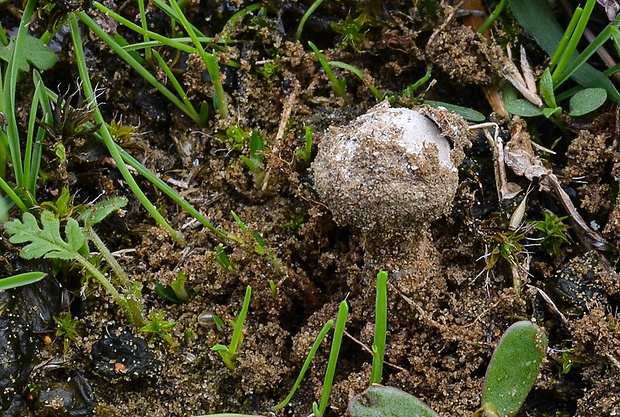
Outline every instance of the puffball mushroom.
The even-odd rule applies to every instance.
[[[464,156],[463,147],[467,142],[467,124],[463,119],[449,112],[426,107],[415,110],[403,108],[391,108],[387,102],[382,102],[344,127],[331,127],[319,142],[318,153],[313,164],[315,187],[321,199],[330,210],[336,223],[360,228],[368,241],[378,237],[418,235],[429,223],[448,212],[458,186],[458,175],[457,168]],[[442,129],[426,115],[430,116],[441,125]]]
[[[392,271],[419,271],[409,275],[413,282],[422,282],[416,274],[437,274],[440,268],[438,255],[429,238],[429,223],[448,212],[458,186],[458,168],[464,157],[463,147],[470,144],[468,136],[472,134],[463,118],[446,110],[423,106],[416,109],[392,108],[385,102],[376,106],[344,127],[331,127],[320,140],[318,153],[313,164],[315,188],[323,202],[329,208],[337,224],[354,226],[362,230],[366,266],[371,270],[376,267]]]

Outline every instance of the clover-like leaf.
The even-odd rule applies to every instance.
[[[13,244],[28,243],[19,253],[24,259],[51,258],[69,260],[75,259],[80,250],[86,244],[86,236],[75,219],[69,218],[65,227],[65,232],[66,240],[62,238],[60,231],[60,221],[51,211],[43,211],[41,214],[41,228],[35,216],[27,212],[23,214],[23,221],[16,219],[5,223],[5,228],[11,236],[9,240]]]

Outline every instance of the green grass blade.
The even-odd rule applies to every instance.
[[[187,97],[187,93],[183,89],[183,88],[174,75],[170,68],[161,56],[157,51],[152,51],[152,55],[154,55],[167,76],[169,81],[173,86],[175,90],[180,97],[186,108],[191,118],[196,121],[200,119],[198,114],[193,106]]]
[[[488,30],[495,21],[499,16],[505,7],[507,0],[501,0],[499,4],[497,5],[493,11],[485,21],[476,31],[478,33],[482,33]]]
[[[242,308],[236,320],[230,345],[229,346],[229,350],[232,355],[236,355],[237,348],[238,348],[242,340],[243,336],[243,328],[245,320],[249,307],[252,291],[251,287],[247,286]]]
[[[577,24],[574,29],[574,30],[570,35],[569,41],[565,49],[562,53],[557,66],[554,71],[553,75],[554,85],[558,85],[557,80],[562,74],[569,63],[574,57],[577,50],[577,46],[582,36],[592,12],[595,0],[587,0],[585,9],[577,8],[576,10],[579,15]],[[570,29],[570,24],[568,30]]]
[[[144,31],[147,31],[148,25],[145,8],[144,0],[138,0],[139,11],[140,15],[140,20],[141,26]],[[146,47],[145,50],[145,59],[150,62],[152,58],[152,51],[150,47]],[[145,42],[148,42],[150,40],[148,34],[144,34],[143,37]]]
[[[96,96],[91,84],[82,47],[82,43],[76,15],[84,15],[88,18],[83,12],[76,12],[69,15],[69,19],[71,30],[71,34],[79,72],[82,82],[82,87],[87,98],[94,107],[93,117],[96,123],[101,125],[99,133],[110,154],[115,161],[120,172],[132,191],[156,222],[167,230],[174,239],[178,241],[182,241],[182,236],[172,228],[153,204],[148,199],[142,191],[129,171],[112,138],[100,110],[96,104]]]
[[[277,405],[272,407],[270,411],[276,411],[285,407],[289,403],[296,391],[300,385],[307,370],[308,369],[313,358],[320,346],[320,345],[333,325],[333,320],[329,319],[325,324],[319,333],[312,346],[305,360],[298,377],[293,386],[291,390],[285,399]]]
[[[198,39],[198,35],[182,12],[179,6],[175,0],[170,0],[170,4],[177,14],[179,20],[188,34],[192,39],[193,43],[199,54],[205,63],[206,67],[211,79],[214,89],[214,106],[222,118],[226,118],[228,115],[228,107],[226,95],[221,84],[219,67],[215,53],[206,53],[202,45]]]
[[[564,34],[564,29],[560,26],[547,2],[543,2],[538,0],[510,0],[510,6],[513,13],[519,23],[530,35],[534,37],[543,50],[550,56],[552,56],[560,43]],[[569,77],[579,84],[585,87],[601,87],[607,90],[609,98],[615,102],[620,103],[620,93],[609,79],[601,72],[593,68],[590,64],[584,63]]]
[[[13,166],[16,185],[21,188],[25,185],[23,179],[24,174],[20,140],[19,135],[16,118],[15,119],[16,88],[19,69],[17,64],[23,60],[24,46],[25,39],[27,35],[27,29],[31,19],[34,10],[37,4],[37,0],[29,0],[25,6],[19,26],[13,51],[13,55],[6,69],[6,78],[3,86],[2,95],[2,107],[0,110],[4,113],[6,120],[6,136],[8,140],[8,148]]]
[[[25,166],[25,174],[27,175],[26,188],[35,197],[36,182],[38,178],[40,168],[42,153],[42,143],[45,138],[46,133],[44,129],[37,129],[37,133],[36,138],[31,147],[27,145],[27,150],[32,149],[32,153],[30,157],[26,156],[25,160],[29,165],[27,170]],[[41,107],[43,115],[42,118],[43,122],[51,123],[52,119],[52,111],[50,103],[50,98],[47,91],[40,74],[38,71],[33,71],[33,78],[35,85],[35,97]]]
[[[44,278],[46,274],[42,272],[28,272],[0,279],[0,290],[6,290],[16,288],[22,286],[28,285],[39,281]]]
[[[238,243],[242,243],[243,239],[218,229],[210,222],[197,210],[188,202],[184,199],[172,188],[132,156],[124,150],[117,144],[115,144],[117,149],[125,162],[137,170],[139,174],[144,177],[163,192],[203,225],[216,235],[226,240],[232,240]]]
[[[340,303],[340,305],[335,328],[327,367],[323,383],[323,388],[321,397],[316,416],[317,417],[322,417],[324,414],[327,407],[328,400],[330,395],[341,345],[349,309],[346,300]]]
[[[193,40],[189,37],[177,38],[172,39],[151,31],[144,29],[113,11],[100,3],[94,1],[93,6],[119,23],[136,32],[144,37],[149,37],[151,41],[122,47],[126,51],[141,49],[145,47],[152,46],[166,45],[184,52],[191,53],[195,53],[197,52],[196,48],[184,44]],[[202,42],[209,42],[213,41],[213,38],[209,37],[199,37],[198,39]]]
[[[321,5],[324,0],[315,0],[312,4],[307,10],[302,17],[298,26],[295,37],[295,41],[297,42],[300,40],[303,29],[307,20],[317,8]]]
[[[378,273],[377,278],[375,313],[375,323],[373,347],[373,355],[371,377],[370,384],[380,383],[382,379],[386,338],[387,326],[387,287],[388,273],[382,270]]]
[[[351,72],[359,78],[362,82],[366,83],[366,78],[363,72],[357,68],[349,64],[339,61],[329,61],[328,64],[339,68],[347,70]],[[379,101],[383,100],[384,94],[378,91],[378,89],[373,85],[369,83],[368,87],[371,91],[377,100]]]
[[[335,94],[342,98],[346,98],[346,91],[341,82],[335,75],[330,66],[323,55],[315,45],[315,44],[309,41],[308,43],[311,48],[314,52],[318,60],[322,67],[325,71],[327,75],[333,90]]]
[[[152,85],[169,100],[182,111],[192,117],[190,112],[179,98],[151,74],[148,70],[137,61],[116,42],[93,20],[84,12],[74,12],[80,19],[83,22],[117,54],[144,78],[148,82]]]
[[[152,4],[153,3],[172,19],[177,21],[181,21],[180,15],[170,6],[163,0],[152,0]],[[192,31],[199,37],[206,37],[196,26],[190,24]]]
[[[581,66],[585,64],[590,57],[612,37],[612,32],[618,32],[618,28],[610,23],[584,50],[564,71],[558,78],[557,83],[553,84],[556,88],[562,84],[576,72]]]
[[[573,13],[573,15],[549,63],[549,68],[552,69],[556,66],[562,56],[565,55],[564,53],[573,33],[574,33],[576,27],[583,10],[581,7],[577,7]]]

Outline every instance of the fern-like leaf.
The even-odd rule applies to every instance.
[[[23,214],[23,221],[16,219],[5,223],[5,228],[11,236],[9,240],[13,244],[29,243],[21,249],[20,254],[24,259],[49,258],[68,260],[74,260],[86,243],[86,238],[84,232],[80,227],[77,221],[72,218],[68,218],[65,230],[66,241],[63,239],[60,232],[60,222],[54,213],[46,210],[41,213],[41,228],[35,216],[27,212]]]

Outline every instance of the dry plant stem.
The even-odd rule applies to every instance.
[[[493,154],[495,177],[496,187],[499,201],[503,201],[510,198],[513,198],[520,190],[515,189],[515,184],[508,183],[506,174],[504,156],[503,143],[499,135],[499,126],[495,123],[483,123],[470,126],[469,129],[482,129],[489,144]],[[487,128],[494,128],[494,134],[492,137]]]
[[[361,348],[372,356],[373,354],[372,349],[353,336],[345,330],[344,335],[346,336],[361,347]],[[402,372],[409,372],[408,370],[395,364],[391,363],[387,361],[384,361],[384,364]]]
[[[607,250],[610,246],[608,242],[600,235],[589,227],[585,221],[578,212],[567,193],[563,190],[557,177],[554,173],[550,173],[541,179],[541,185],[549,186],[553,190],[563,206],[570,216],[571,223],[582,232],[577,234],[577,235],[582,245],[589,249],[602,250]]]
[[[442,331],[443,332],[447,332],[447,329],[445,325],[439,322],[432,319],[422,307],[418,305],[415,301],[403,294],[401,290],[391,283],[388,283],[391,289],[396,292],[410,305],[414,308],[422,320],[426,322],[430,325]]]
[[[549,308],[552,313],[556,316],[565,328],[569,330],[571,329],[570,324],[563,313],[559,310],[553,301],[546,293],[546,292],[539,288],[527,284],[527,291],[532,295],[536,295],[536,293],[541,296]]]
[[[272,152],[280,157],[279,153],[281,152],[281,145],[286,131],[286,127],[290,120],[293,109],[294,108],[298,98],[300,88],[300,84],[298,80],[294,80],[292,91],[284,105],[283,111],[274,143],[272,147]],[[266,190],[269,183],[269,179],[271,174],[272,168],[267,168],[263,182],[262,191]]]
[[[577,235],[581,243],[588,249],[603,250],[608,249],[611,245],[596,232],[590,228],[581,216],[562,187],[557,177],[550,169],[546,168],[534,153],[525,122],[520,119],[515,118],[511,131],[511,139],[504,148],[505,162],[515,174],[525,177],[531,181],[538,179],[543,190],[547,191],[552,190],[569,215],[571,222],[579,232]]]
[[[526,99],[538,107],[542,107],[543,105],[542,99],[538,96],[534,78],[524,49],[521,45],[521,73],[513,62],[511,56],[510,47],[508,47],[507,51],[508,57],[503,61],[502,74]]]

